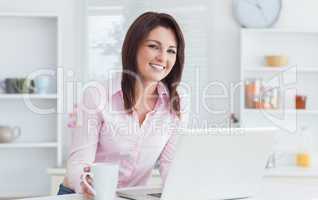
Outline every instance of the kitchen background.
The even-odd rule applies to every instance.
[[[208,124],[215,127],[229,127],[229,116],[234,112],[236,116],[240,116],[242,98],[236,93],[232,104],[230,98],[218,98],[207,100],[207,106],[215,111],[225,110],[225,112],[212,113],[203,107],[201,100],[204,86],[214,81],[222,82],[229,92],[231,84],[239,83],[241,79],[241,69],[240,27],[233,17],[232,0],[167,1],[141,0],[137,1],[67,0],[0,0],[0,13],[10,13],[16,15],[38,15],[42,16],[50,13],[54,16],[44,20],[48,26],[58,33],[58,38],[51,36],[56,44],[48,43],[53,51],[57,51],[56,55],[47,59],[52,63],[63,68],[64,75],[64,83],[76,80],[80,81],[95,78],[102,78],[101,74],[111,69],[115,69],[120,64],[115,61],[118,57],[121,37],[133,19],[145,10],[162,10],[174,14],[183,27],[187,43],[187,60],[184,80],[192,85],[192,118],[198,122],[193,125],[199,128]],[[49,138],[44,137],[46,125],[35,123],[42,132],[30,134],[34,138],[27,138],[35,141],[38,133],[43,140],[58,140],[57,146],[46,148],[36,147],[8,148],[0,145],[1,165],[0,197],[35,195],[45,195],[49,193],[50,187],[49,176],[46,172],[47,168],[62,167],[67,157],[69,138],[67,126],[67,111],[72,105],[74,95],[67,89],[64,94],[64,113],[59,116],[53,116],[51,120],[56,120],[56,125],[49,127],[59,133],[55,136],[53,132]],[[318,2],[314,0],[299,1],[295,0],[283,0],[281,15],[274,27],[296,30],[318,30],[317,14]],[[3,108],[8,104],[2,101],[0,120],[1,125],[7,121],[8,116],[12,118],[10,125],[20,125],[13,123],[15,116],[7,113],[20,113],[11,111],[16,107]],[[115,34],[109,34],[109,42],[104,43],[97,39],[104,38],[95,31],[104,26],[112,27],[112,23],[117,24],[113,30]],[[4,65],[6,58],[0,62],[1,78],[6,74],[12,66]],[[210,87],[206,92],[213,95],[222,94],[222,90]],[[52,104],[61,108],[60,104],[54,101],[55,97],[47,97]],[[4,52],[10,48],[10,44],[0,46],[0,51]],[[107,64],[100,55],[101,52],[109,56]],[[23,57],[13,59],[20,60],[23,69]],[[29,135],[22,130],[21,135]],[[31,54],[35,61],[37,55]],[[108,67],[102,69],[101,63]],[[6,21],[5,25],[11,25]],[[3,26],[0,30],[5,30]]]

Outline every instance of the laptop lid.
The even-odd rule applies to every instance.
[[[278,130],[274,128],[257,128],[247,129],[240,128],[236,129],[186,129],[178,139],[175,158],[172,164],[163,190],[162,199],[167,200],[173,200],[177,199],[188,200],[202,200],[241,198],[251,196],[258,192],[264,172],[267,159],[272,149],[274,141],[274,133]]]

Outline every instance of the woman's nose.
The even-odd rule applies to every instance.
[[[165,62],[167,59],[167,55],[164,51],[160,51],[157,56],[158,57],[156,57],[158,61],[163,62]]]

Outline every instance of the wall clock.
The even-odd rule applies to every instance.
[[[233,0],[233,11],[235,19],[237,20],[242,27],[249,28],[263,28],[270,27],[278,20],[281,10],[282,5],[282,1],[280,0]]]

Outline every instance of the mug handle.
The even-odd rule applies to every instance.
[[[19,138],[17,137],[21,136],[21,128],[17,126],[15,127],[13,127],[14,133],[14,139]]]
[[[90,191],[96,196],[96,192],[91,185],[87,182],[86,177],[89,176],[93,178],[93,174],[90,172],[84,172],[83,175],[83,182]]]

